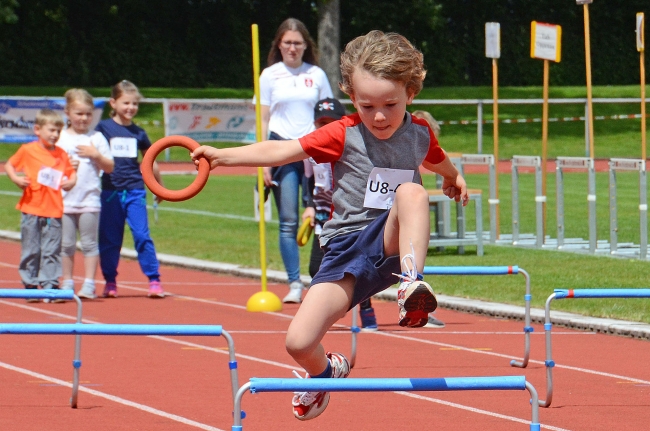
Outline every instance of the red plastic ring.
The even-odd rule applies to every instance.
[[[153,193],[160,198],[167,201],[176,202],[190,199],[198,194],[203,188],[207,182],[210,171],[210,165],[207,159],[203,158],[199,158],[198,172],[197,176],[193,182],[185,188],[180,190],[169,190],[160,185],[153,175],[153,164],[157,156],[164,150],[173,146],[180,146],[192,151],[201,146],[194,140],[185,136],[173,135],[161,139],[157,141],[146,151],[141,164],[141,170],[144,182]]]

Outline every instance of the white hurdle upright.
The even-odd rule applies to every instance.
[[[489,195],[488,202],[489,206],[490,228],[490,243],[496,243],[497,237],[497,209],[499,202],[497,198],[497,192],[496,181],[497,171],[493,155],[471,154],[463,154],[460,159],[461,166],[472,165],[477,165],[488,166],[489,190]]]
[[[547,197],[543,195],[542,188],[542,179],[541,158],[538,156],[513,156],[511,169],[512,173],[512,245],[521,245],[520,240],[519,194],[519,168],[523,167],[534,168],[535,174],[536,231],[536,239],[535,244],[537,248],[542,248],[544,241],[543,212],[543,205]]]
[[[647,190],[646,161],[639,159],[628,159],[612,158],[609,162],[609,188],[610,210],[610,254],[618,254],[618,230],[617,207],[617,182],[616,171],[639,171],[639,212],[640,228],[639,251],[639,258],[644,259],[647,257],[647,243],[648,239],[647,216],[648,211],[647,198]]]
[[[589,252],[593,254],[596,250],[597,246],[596,215],[596,184],[594,159],[587,157],[557,157],[556,162],[557,212],[557,249],[565,249],[564,238],[565,233],[564,214],[564,169],[570,169],[587,170],[588,174],[588,192],[587,196],[589,217],[588,216],[589,230]]]
[[[515,390],[529,390],[532,410],[530,427],[531,431],[540,431],[538,399],[537,392],[531,383],[527,382],[525,376],[496,376],[491,377],[419,378],[358,378],[336,379],[260,378],[252,378],[240,388],[235,399],[232,431],[243,431],[242,420],[241,401],[244,394],[249,391],[254,394],[264,392],[367,392],[390,391],[426,391]]]
[[[539,400],[540,407],[548,407],[552,404],[553,388],[552,369],[556,365],[552,358],[552,353],[551,332],[552,326],[550,314],[551,303],[554,299],[589,298],[650,298],[650,289],[645,288],[616,288],[612,289],[604,288],[594,288],[590,289],[556,289],[547,299],[545,307],[545,322],[544,326],[545,332],[546,354],[545,364],[546,370],[547,392],[545,400]]]

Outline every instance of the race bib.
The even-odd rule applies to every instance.
[[[331,168],[329,164],[317,164],[313,166],[313,170],[315,182],[315,186],[321,190],[326,191],[330,191],[332,187]]]
[[[115,157],[133,158],[137,158],[137,140],[134,138],[118,137],[114,137],[116,138],[111,138],[110,142],[111,154]]]
[[[382,168],[375,167],[371,172],[367,184],[364,203],[364,208],[391,209],[397,188],[404,182],[413,182],[414,170],[406,170]]]
[[[59,190],[62,180],[63,176],[63,172],[57,170],[50,167],[42,167],[38,173],[37,179],[37,183],[51,188],[55,190]]]

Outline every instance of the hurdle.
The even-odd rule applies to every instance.
[[[588,193],[587,198],[588,204],[589,246],[589,252],[593,254],[596,250],[597,246],[596,215],[596,185],[594,159],[587,157],[557,157],[556,162],[557,218],[557,249],[565,249],[564,238],[565,231],[564,218],[564,169],[568,168],[572,169],[587,170],[588,174]]]
[[[233,339],[230,334],[219,325],[160,325],[138,324],[86,324],[82,323],[64,324],[38,324],[16,323],[0,323],[0,334],[60,335],[132,335],[149,336],[153,335],[162,336],[222,336],[227,340],[229,352],[229,365],[233,398],[236,396],[238,385],[237,363],[235,355]],[[71,408],[77,408],[78,390],[78,378],[73,384],[71,403]],[[75,348],[75,359],[72,367],[77,371],[81,366],[80,353]]]
[[[244,394],[249,390],[252,394],[263,392],[301,392],[305,391],[322,392],[368,392],[391,391],[462,391],[479,390],[483,391],[492,390],[526,390],[530,393],[532,410],[530,427],[531,431],[540,431],[538,400],[537,392],[532,384],[526,381],[525,376],[497,376],[495,377],[463,377],[441,378],[360,378],[332,379],[263,378],[252,378],[239,389],[235,398],[234,409],[234,420],[231,431],[243,431],[242,422],[241,401]]]
[[[460,159],[461,166],[472,165],[477,165],[488,166],[489,190],[489,195],[488,202],[489,206],[490,228],[490,233],[489,240],[492,244],[496,243],[497,237],[497,209],[499,202],[497,198],[496,176],[497,174],[496,169],[495,160],[493,155],[472,154],[463,154]]]
[[[545,322],[544,327],[545,333],[546,355],[545,365],[546,369],[546,383],[547,388],[546,399],[539,401],[541,407],[549,407],[552,401],[553,387],[552,370],[555,364],[552,358],[552,354],[551,331],[552,327],[550,315],[551,302],[555,299],[568,299],[573,298],[577,299],[586,298],[650,298],[650,289],[646,288],[640,288],[636,289],[628,288],[618,288],[614,289],[602,288],[595,288],[593,289],[555,289],[553,293],[548,297],[545,306]]]
[[[516,275],[520,274],[524,276],[526,285],[524,298],[525,302],[525,324],[524,329],[525,341],[524,356],[521,362],[514,360],[510,362],[510,366],[524,368],[528,365],[530,350],[530,334],[535,330],[531,325],[531,301],[532,297],[531,292],[530,277],[527,271],[517,266],[424,266],[422,275],[459,275],[470,276],[468,275],[483,276]]]
[[[544,241],[543,205],[546,201],[546,196],[543,195],[542,186],[542,175],[541,158],[538,156],[513,156],[511,166],[512,178],[511,176],[512,186],[512,246],[520,245],[520,228],[519,205],[519,168],[525,167],[534,168],[535,175],[536,229],[536,239],[535,244],[537,248],[542,248]]]
[[[50,289],[0,289],[0,298],[15,299],[47,299],[51,301],[56,299],[65,300],[74,300],[77,304],[77,310],[76,323],[82,323],[82,303],[80,299],[74,292],[74,290]],[[79,383],[79,367],[73,367],[73,395],[71,399],[71,405],[76,409],[77,399],[77,390]],[[80,362],[81,336],[76,334],[75,339],[74,356],[73,363]]]
[[[647,192],[646,161],[639,159],[628,159],[612,158],[609,162],[609,189],[610,211],[610,254],[618,254],[618,231],[617,208],[617,184],[616,171],[639,171],[639,203],[640,229],[639,252],[639,257],[644,260],[647,256],[647,242],[648,238],[647,223]]]

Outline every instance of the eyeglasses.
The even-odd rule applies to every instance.
[[[307,45],[306,44],[305,42],[291,41],[281,41],[281,45],[285,48],[289,48],[292,46],[293,46],[297,49],[303,48]]]

